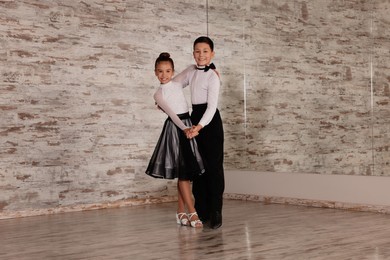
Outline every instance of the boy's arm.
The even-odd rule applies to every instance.
[[[175,76],[172,80],[176,82],[180,83],[183,88],[187,87],[189,85],[190,77],[192,74],[191,72],[195,70],[196,68],[196,66],[195,65],[191,65],[184,70]]]
[[[215,73],[217,72],[213,72],[213,74],[210,78],[207,101],[207,108],[200,121],[199,120],[199,125],[201,125],[201,127],[204,127],[210,123],[213,118],[215,113],[217,109],[219,95],[220,85],[220,81],[219,76]]]

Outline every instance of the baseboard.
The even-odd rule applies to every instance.
[[[230,170],[225,172],[225,198],[234,199],[257,200],[266,203],[281,203],[286,204],[354,210],[386,213],[390,213],[390,177],[368,176],[336,175],[302,174],[298,173],[280,173],[245,171],[234,171]]]
[[[27,209],[15,211],[11,210],[5,210],[0,213],[0,220],[5,219],[25,217],[56,214],[63,213],[102,209],[118,208],[122,207],[131,206],[143,205],[161,203],[177,201],[177,196],[163,196],[161,197],[142,198],[136,199],[132,198],[130,199],[120,200],[111,202],[107,202],[88,204],[80,204],[76,205],[60,206],[55,208],[33,209]]]
[[[303,174],[295,173],[280,173],[245,171],[231,171],[225,171],[225,199],[234,199],[258,201],[265,203],[272,203],[309,206],[316,207],[342,209],[358,211],[365,211],[385,213],[390,213],[390,177],[368,176],[336,175]],[[167,196],[158,198],[129,199],[106,203],[87,204],[67,206],[62,206],[57,208],[39,209],[26,209],[22,211],[9,211],[5,210],[0,213],[0,219],[53,214],[88,210],[112,208],[177,201],[177,197],[173,196]]]

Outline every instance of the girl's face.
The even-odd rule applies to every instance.
[[[162,85],[163,84],[168,83],[171,79],[173,77],[174,71],[170,62],[168,61],[161,61],[163,62],[159,62],[155,70],[155,74]]]
[[[212,51],[208,43],[197,43],[194,48],[193,54],[195,61],[196,62],[198,66],[205,66],[210,64],[212,59],[213,58],[215,54],[214,51]]]

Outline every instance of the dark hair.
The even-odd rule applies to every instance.
[[[202,37],[198,37],[194,42],[194,45],[193,46],[195,50],[195,45],[198,43],[207,43],[210,47],[212,52],[214,49],[214,44],[213,42],[209,37],[205,36],[200,36]]]
[[[174,69],[174,63],[172,59],[171,57],[170,59],[170,54],[166,52],[162,52],[156,60],[155,63],[155,69],[156,69],[158,64],[161,62],[165,62],[167,61],[171,63],[173,71]]]

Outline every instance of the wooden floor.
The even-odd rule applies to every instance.
[[[197,260],[216,259],[220,260],[229,259],[295,259],[390,259],[390,216],[377,213],[355,212],[339,210],[302,207],[276,204],[266,205],[256,202],[225,200],[223,216],[225,221],[220,229],[212,230],[208,228],[198,229],[176,226],[174,215],[177,203],[168,203],[112,209],[60,214],[45,216],[0,220],[0,259],[40,259],[128,259],[132,260],[163,259]]]

